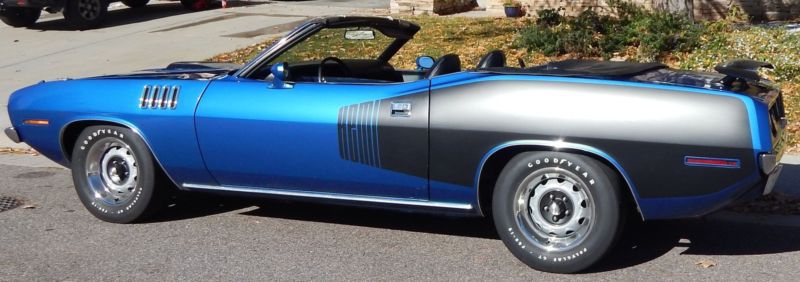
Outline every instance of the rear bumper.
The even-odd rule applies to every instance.
[[[754,200],[758,197],[772,193],[783,168],[783,166],[780,161],[784,153],[787,142],[785,133],[783,130],[786,124],[781,124],[776,142],[771,152],[759,154],[759,158],[758,158],[761,177],[760,181],[751,189],[736,200],[734,204],[745,203]]]
[[[778,163],[770,173],[763,176],[758,183],[753,186],[740,196],[732,203],[728,205],[735,205],[749,202],[754,200],[764,195],[772,193],[779,177],[782,171],[783,165]]]
[[[781,119],[777,128],[778,134],[771,152],[759,154],[759,166],[766,179],[765,189],[762,194],[765,195],[771,193],[774,187],[775,183],[781,172],[783,167],[780,162],[785,150],[786,144],[788,144],[787,136],[784,130],[786,126],[786,119]]]
[[[779,178],[783,168],[783,164],[778,164],[773,172],[772,172],[768,175],[764,190],[763,189],[762,195],[766,195],[771,193],[772,192],[774,188],[778,178]]]
[[[14,127],[9,127],[5,129],[4,132],[9,139],[16,143],[20,143],[21,141],[21,139],[18,133]]]

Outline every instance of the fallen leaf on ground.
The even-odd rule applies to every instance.
[[[699,261],[694,264],[702,268],[710,268],[716,266],[716,262],[712,260],[708,259],[703,259]]]
[[[4,147],[0,147],[0,153],[15,154],[20,154],[35,155],[33,156],[38,155],[38,154],[39,153],[32,149],[28,148],[18,148]]]
[[[25,204],[27,205],[22,205],[21,208],[24,209],[35,209],[36,207],[35,205],[29,204]]]

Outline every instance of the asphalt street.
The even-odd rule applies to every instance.
[[[253,281],[294,280],[404,280],[493,280],[504,281],[545,280],[550,281],[601,280],[720,280],[787,281],[796,280],[800,261],[800,224],[781,226],[712,218],[694,220],[641,223],[632,222],[620,243],[609,257],[588,273],[573,275],[555,275],[532,270],[515,259],[496,236],[491,223],[483,219],[450,217],[260,199],[198,194],[178,196],[173,204],[150,222],[130,225],[109,224],[95,219],[81,205],[74,191],[68,169],[0,165],[0,195],[24,199],[28,205],[0,213],[0,281],[41,280],[102,281],[115,280],[230,280]],[[704,268],[695,264],[702,261],[710,262],[714,267]]]

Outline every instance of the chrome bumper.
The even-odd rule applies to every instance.
[[[782,170],[783,166],[780,161],[784,153],[785,147],[788,142],[786,134],[782,130],[779,134],[778,142],[774,147],[772,152],[759,155],[760,168],[763,173],[767,176],[767,180],[763,194],[764,195],[771,193]]]
[[[8,138],[14,142],[16,143],[20,143],[21,141],[21,140],[18,133],[17,132],[14,128],[15,127],[9,127],[4,130],[4,131]]]
[[[775,169],[775,170],[768,174],[767,179],[764,190],[762,195],[766,195],[771,193],[772,192],[774,188],[778,178],[779,178],[783,168],[783,164],[778,164]]]

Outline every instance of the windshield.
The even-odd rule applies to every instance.
[[[358,28],[326,28],[307,38],[283,53],[271,62],[286,62],[291,65],[303,62],[319,61],[328,57],[334,57],[345,60],[360,59],[376,60],[387,48],[395,39],[389,37],[374,29],[366,27]],[[348,31],[358,31],[359,36],[353,36],[347,37]],[[372,38],[365,35],[372,34]]]

